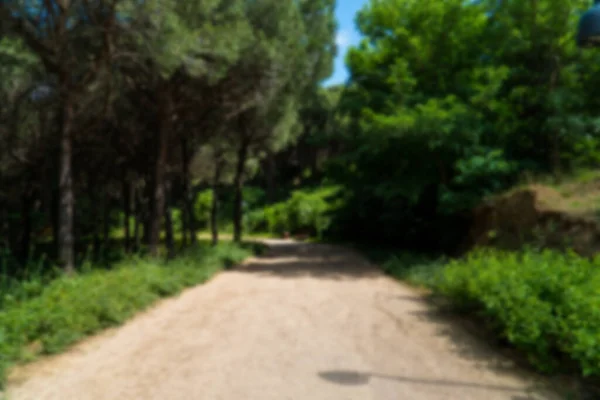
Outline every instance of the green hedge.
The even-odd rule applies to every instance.
[[[250,255],[250,251],[229,243],[213,247],[197,248],[168,263],[136,258],[123,262],[111,270],[100,270],[84,272],[73,277],[61,277],[45,285],[40,281],[33,279],[8,293],[3,293],[3,302],[0,311],[0,384],[4,379],[7,368],[12,364],[28,360],[37,354],[28,354],[28,347],[34,343],[42,353],[48,354],[57,352],[80,339],[104,328],[120,324],[161,297],[172,295],[185,288],[205,281],[222,268],[239,262]]]
[[[578,256],[573,253],[561,253],[554,251],[542,251],[505,252],[494,250],[479,250],[464,259],[451,261],[442,271],[432,285],[439,293],[448,297],[459,310],[475,313],[486,320],[497,333],[526,354],[531,362],[541,371],[550,372],[572,365],[584,376],[600,377],[600,259],[590,260]]]

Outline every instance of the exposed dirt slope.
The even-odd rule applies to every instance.
[[[541,381],[521,371],[447,319],[432,311],[420,295],[413,290],[386,277],[356,254],[338,247],[273,241],[270,253],[238,269],[221,274],[208,284],[186,291],[178,298],[166,301],[120,328],[103,334],[76,347],[68,353],[21,368],[13,373],[9,390],[10,400],[194,400],[198,399],[215,400],[404,400],[501,400],[558,399],[540,391]]]
[[[533,244],[553,248],[571,248],[580,254],[590,256],[600,252],[600,221],[598,217],[598,211],[600,203],[600,183],[594,181],[583,184],[579,183],[566,184],[555,188],[542,185],[532,185],[514,190],[489,200],[474,210],[472,229],[463,250],[479,246],[492,245],[502,248],[519,249],[525,244]]]

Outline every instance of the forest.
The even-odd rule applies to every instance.
[[[245,235],[307,234],[317,239],[397,252],[390,264],[406,263],[408,253],[447,262],[427,284],[455,301],[458,308],[491,320],[491,329],[526,354],[532,364],[545,372],[567,365],[582,376],[600,377],[600,298],[590,282],[600,282],[598,262],[564,251],[534,249],[462,251],[472,222],[472,210],[489,197],[507,191],[526,180],[541,177],[557,181],[596,168],[600,158],[600,99],[593,88],[600,87],[600,51],[579,49],[574,38],[579,17],[590,5],[588,0],[446,0],[372,0],[354,17],[362,40],[345,55],[350,77],[344,85],[325,86],[336,52],[335,0],[219,0],[197,1],[153,0],[0,0],[0,285],[0,369],[29,357],[22,351],[27,343],[40,338],[46,352],[56,352],[79,337],[121,321],[155,298],[207,279],[207,271],[194,272],[194,264],[231,263],[251,251],[242,240]],[[123,309],[113,304],[95,305],[95,297],[85,302],[94,312],[94,323],[82,317],[65,328],[66,302],[59,298],[73,280],[80,282],[79,292],[101,284],[125,302],[144,292],[142,300]],[[130,270],[115,268],[120,263],[138,263],[153,279],[144,283]],[[164,260],[185,265],[179,275],[161,270]],[[36,323],[14,321],[27,312]],[[89,315],[72,305],[70,314]],[[134,283],[123,286],[124,275]]]

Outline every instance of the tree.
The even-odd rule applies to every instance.
[[[142,235],[152,254],[157,255],[163,230],[170,256],[174,254],[174,224],[180,213],[171,211],[181,207],[183,242],[195,243],[197,226],[193,213],[194,198],[201,185],[193,164],[199,156],[207,167],[201,174],[214,191],[213,221],[216,217],[219,197],[230,184],[237,188],[237,205],[241,205],[243,183],[254,176],[259,160],[293,143],[299,134],[299,111],[331,69],[334,29],[333,0],[305,0],[290,2],[231,0],[213,0],[205,2],[106,0],[43,1],[26,2],[11,0],[0,3],[0,71],[12,79],[1,82],[0,135],[0,223],[1,245],[15,255],[14,266],[38,255],[37,245],[52,253],[43,243],[52,236],[62,268],[70,274],[84,251],[98,261],[110,253],[102,250],[114,245],[113,228],[123,229],[125,250],[143,250]],[[241,235],[241,208],[237,208],[237,232]],[[212,224],[217,242],[217,223]]]
[[[177,95],[181,87],[192,79],[203,79],[215,82],[222,78],[233,61],[237,59],[236,48],[245,35],[245,22],[239,10],[239,2],[222,0],[205,3],[184,3],[172,1],[146,1],[141,7],[135,2],[127,2],[120,11],[129,18],[129,39],[135,56],[134,65],[130,70],[138,74],[142,72],[146,78],[143,84],[153,88],[153,95],[156,100],[157,126],[154,140],[156,152],[154,156],[154,169],[152,178],[152,210],[149,226],[149,244],[151,254],[157,255],[161,229],[165,206],[165,192],[169,147],[173,139],[171,135],[178,112]],[[228,33],[226,40],[222,39],[224,31]],[[141,64],[146,67],[140,71]]]
[[[57,92],[59,99],[58,123],[60,132],[59,187],[60,198],[58,243],[59,247],[59,258],[65,270],[72,273],[74,266],[74,246],[73,225],[75,196],[73,186],[72,154],[75,129],[72,122],[82,110],[81,99],[102,70],[110,62],[112,36],[114,32],[116,0],[109,2],[39,2],[33,7],[18,1],[5,1],[0,4],[0,18],[8,27],[8,32],[22,39],[29,48],[41,60],[46,72],[54,83],[52,89]]]
[[[331,71],[331,62],[335,48],[333,42],[335,25],[333,17],[334,1],[314,0],[307,0],[299,2],[278,2],[270,0],[248,3],[246,12],[253,30],[253,40],[241,59],[241,66],[246,71],[252,71],[258,79],[255,92],[259,98],[238,119],[238,148],[236,173],[234,179],[235,196],[233,217],[234,227],[234,240],[239,241],[242,234],[243,174],[246,161],[251,152],[261,158],[266,154],[294,142],[299,132],[296,128],[297,110],[301,97],[317,86]]]
[[[452,248],[451,239],[467,224],[468,211],[484,197],[510,186],[522,170],[541,172],[572,168],[583,153],[592,154],[597,135],[595,118],[591,118],[589,104],[596,104],[584,91],[597,70],[597,55],[577,52],[572,35],[577,23],[577,9],[586,5],[578,0],[557,3],[549,0],[464,2],[460,1],[372,0],[355,18],[363,37],[361,43],[349,51],[346,60],[351,76],[340,98],[336,120],[337,139],[346,151],[330,160],[325,177],[345,188],[341,196],[345,206],[338,212],[335,227],[338,233],[352,238],[412,247]],[[451,226],[454,234],[443,234],[443,228]]]

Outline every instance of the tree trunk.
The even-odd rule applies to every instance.
[[[58,244],[59,262],[66,273],[70,274],[74,272],[74,238],[73,234],[74,216],[74,196],[72,162],[72,131],[73,109],[70,99],[63,99],[60,132],[60,148],[59,179],[59,191]]]
[[[144,244],[149,245],[151,240],[151,234],[152,218],[154,203],[154,194],[153,190],[154,186],[154,178],[148,177],[145,184],[143,189],[140,192],[140,211],[141,219],[143,226],[143,240]]]
[[[165,187],[165,233],[166,237],[165,237],[167,252],[167,258],[170,259],[174,258],[175,253],[173,227],[171,210],[170,191],[170,184],[166,182]]]
[[[184,223],[183,236],[184,244],[189,232],[190,243],[193,245],[197,244],[197,238],[196,227],[193,209],[193,197],[190,188],[190,183],[189,168],[190,158],[187,140],[183,137],[181,145],[182,153],[182,168],[183,190],[183,219]]]
[[[160,110],[157,150],[157,156],[155,165],[154,186],[154,202],[151,220],[149,249],[152,256],[157,256],[160,241],[161,225],[165,208],[165,178],[168,153],[167,149],[170,124],[170,120],[172,112],[172,105],[170,95],[167,90],[159,90],[159,99],[161,99]]]
[[[33,203],[33,197],[28,189],[23,197],[22,209],[21,218],[21,225],[22,231],[20,243],[20,257],[23,262],[27,262],[29,258],[30,247],[31,233],[32,229],[31,212],[32,207]]]
[[[130,251],[131,243],[130,221],[131,217],[131,184],[126,180],[123,181],[122,195],[123,199],[124,217],[124,236],[125,244],[124,242],[125,250],[127,253]]]
[[[270,151],[267,156],[266,163],[266,183],[267,185],[266,198],[269,203],[273,202],[275,193],[274,194],[275,182],[275,168],[276,170],[275,161],[275,157]]]
[[[51,194],[51,210],[50,214],[52,235],[52,244],[55,255],[58,255],[59,241],[59,194],[56,185]]]
[[[90,203],[90,218],[92,222],[93,256],[94,260],[98,260],[100,253],[100,238],[98,232],[98,228],[99,222],[98,213],[99,205],[97,204],[96,185],[92,178],[88,177],[88,195]]]
[[[0,204],[0,245],[4,248],[0,248],[0,250],[6,250],[10,249],[9,238],[10,237],[9,232],[9,216],[8,218],[9,213],[8,208],[6,204]]]
[[[558,178],[560,175],[561,166],[560,151],[560,132],[558,129],[554,128],[551,134],[550,143],[550,151],[549,160],[554,176]],[[554,92],[559,82],[561,70],[560,59],[558,56],[555,56],[555,64],[550,79],[550,83],[549,88],[550,96]],[[563,110],[558,110],[559,114]],[[552,110],[556,112],[556,110]]]
[[[219,205],[219,185],[222,166],[219,160],[215,164],[215,171],[212,184],[212,200],[210,218],[210,222],[212,241],[212,245],[217,245],[219,241],[218,217]]]
[[[183,205],[181,213],[181,243],[180,247],[181,249],[185,249],[188,245],[188,234],[189,230],[188,227],[188,221],[189,219],[187,213],[185,209],[185,199],[183,199]]]
[[[197,188],[193,187],[188,189],[190,192],[189,197],[190,195],[189,204],[189,211],[188,230],[190,237],[190,242],[192,246],[197,245],[198,241],[197,234],[197,226],[198,226],[194,209],[194,205],[196,201],[198,192]]]
[[[234,188],[235,192],[234,199],[233,217],[234,231],[233,238],[235,242],[240,242],[242,237],[243,199],[243,181],[249,144],[247,140],[243,139],[240,143],[240,146],[238,150],[236,167],[234,181]]]
[[[141,239],[140,230],[142,221],[141,214],[141,208],[136,187],[134,186],[132,190],[133,195],[132,196],[133,200],[132,205],[133,203],[133,209],[132,211],[134,219],[134,234],[133,232],[134,240],[134,251],[139,253],[141,246]]]
[[[105,189],[103,196],[102,207],[103,212],[102,219],[102,228],[103,238],[102,242],[103,252],[105,253],[107,248],[108,248],[110,236],[110,216],[111,212],[110,205],[110,197]]]
[[[151,203],[147,200],[141,203],[141,213],[140,217],[141,219],[140,223],[142,224],[143,230],[142,228],[143,243],[149,246],[151,239],[152,222],[151,219],[152,215],[151,211]]]
[[[9,253],[12,254],[18,254],[18,226],[17,228],[18,223],[14,219],[10,217],[14,210],[8,210],[8,222],[7,237]]]

